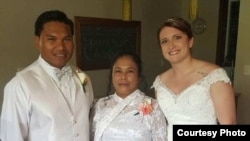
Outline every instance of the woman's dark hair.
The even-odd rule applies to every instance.
[[[131,58],[134,62],[136,65],[138,69],[138,76],[141,80],[143,79],[142,70],[142,61],[140,57],[135,52],[129,51],[121,51],[116,54],[115,55],[111,61],[110,68],[109,81],[106,93],[106,95],[110,95],[112,91],[112,79],[113,67],[117,60],[121,58],[122,57],[127,56]]]
[[[67,17],[67,16],[64,12],[57,10],[53,10],[51,11],[47,11],[41,14],[37,19],[35,23],[35,35],[39,37],[40,37],[41,32],[43,29],[44,24],[45,24],[52,21],[60,22],[64,23],[70,27],[71,32],[72,36],[74,34],[74,30],[73,21]]]
[[[180,17],[173,17],[167,20],[159,27],[157,31],[157,37],[159,42],[160,40],[160,33],[164,27],[172,27],[177,29],[181,31],[187,35],[189,37],[187,38],[192,38],[193,36],[192,30],[191,26],[189,22]]]

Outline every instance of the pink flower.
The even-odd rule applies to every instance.
[[[145,99],[142,104],[141,102],[138,106],[138,109],[140,112],[141,113],[144,115],[147,115],[151,113],[153,109],[153,108],[152,104],[151,99]]]

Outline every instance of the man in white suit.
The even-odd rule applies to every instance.
[[[30,65],[17,73],[15,77],[5,86],[4,93],[4,99],[2,108],[0,138],[3,141],[89,141],[89,112],[94,99],[91,81],[87,75],[75,67],[69,66],[68,62],[71,58],[74,50],[73,40],[74,28],[72,20],[69,19],[64,12],[56,10],[46,11],[39,16],[35,24],[35,43],[36,47],[40,52],[39,58]]]

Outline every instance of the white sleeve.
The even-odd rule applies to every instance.
[[[152,124],[152,137],[153,141],[167,141],[167,122],[165,117],[157,102],[154,99],[154,109],[152,114],[153,118],[152,122],[151,126]]]
[[[29,108],[30,102],[29,104],[29,99],[25,93],[25,88],[23,87],[22,80],[17,76],[14,78],[8,83],[7,84],[4,89],[4,98],[2,107],[1,120],[1,128],[0,137],[2,141],[25,141],[28,135],[28,129],[30,116],[29,115],[30,110]]]

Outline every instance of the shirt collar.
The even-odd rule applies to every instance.
[[[55,80],[58,81],[60,81],[63,75],[68,75],[72,76],[72,70],[70,66],[68,64],[66,65],[61,69],[57,68],[53,66],[52,66],[44,60],[41,56],[40,54],[38,60],[38,61],[44,69],[49,75],[50,76]]]
[[[133,97],[134,97],[140,92],[139,89],[137,89],[134,91],[125,98],[124,99],[118,96],[116,92],[114,95],[114,97],[115,101],[120,102],[124,101],[124,100],[129,98],[133,99]]]

